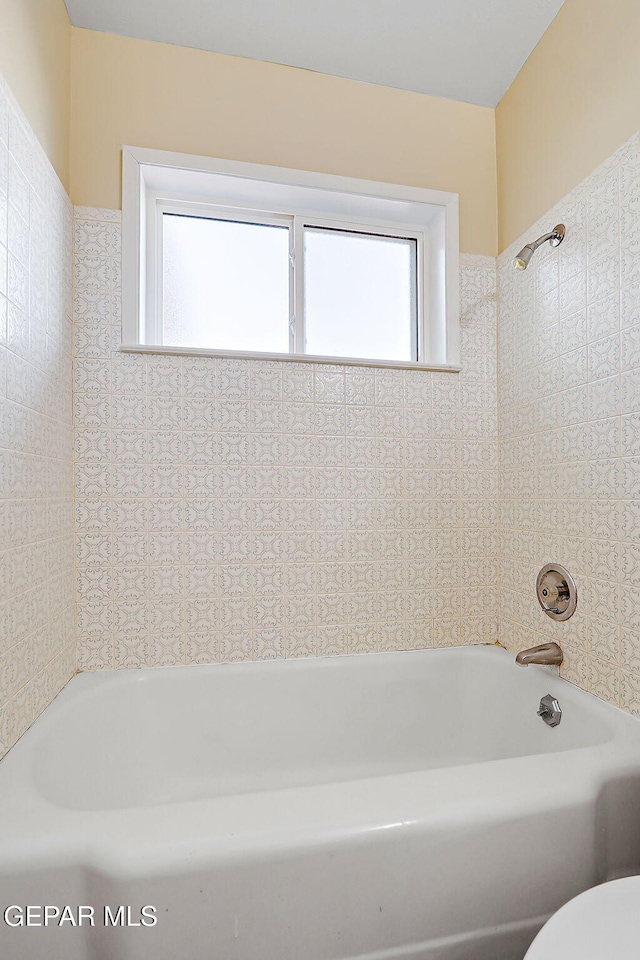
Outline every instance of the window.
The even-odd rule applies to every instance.
[[[305,352],[320,355],[403,361],[417,361],[417,239],[305,226],[303,243],[304,255],[304,307],[303,311]]]
[[[287,226],[162,212],[162,291],[159,342],[167,345],[247,351],[289,352],[290,287],[289,274],[289,231]]]
[[[225,355],[265,355],[282,359],[402,365],[455,366],[457,360],[457,196],[424,190],[232,162],[187,157],[125,147],[123,213],[123,349],[174,352],[204,352]]]
[[[163,205],[161,212],[161,292],[157,317],[157,343],[170,346],[359,358],[408,362],[418,360],[416,239],[328,227],[296,218],[262,219],[248,211],[231,218],[229,212],[208,211],[207,215],[176,212],[180,207]],[[297,313],[293,301],[301,304]]]

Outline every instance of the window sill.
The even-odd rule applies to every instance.
[[[320,364],[388,369],[397,369],[457,373],[461,372],[461,367],[456,365],[393,361],[292,354],[217,350],[213,349],[141,344],[123,344],[118,347],[120,353],[135,354],[168,355],[202,357],[214,357],[226,359],[256,360],[313,364]]]

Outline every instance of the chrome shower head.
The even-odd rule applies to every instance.
[[[552,247],[558,247],[562,242],[565,235],[565,228],[564,224],[557,224],[551,232],[546,234],[529,244],[525,245],[519,253],[513,258],[513,265],[515,269],[521,270],[525,270],[529,264],[533,255],[539,246],[548,241]]]
[[[535,247],[528,243],[516,256],[513,261],[514,268],[520,270],[525,270],[527,267],[535,251]]]

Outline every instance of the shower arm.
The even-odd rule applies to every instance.
[[[548,241],[558,240],[560,236],[558,230],[554,228],[554,230],[545,234],[534,241],[524,246],[531,248],[534,253],[541,245]]]
[[[525,270],[532,258],[538,248],[548,241],[552,247],[558,247],[562,242],[565,235],[565,228],[564,224],[557,224],[552,231],[546,233],[535,240],[525,245],[513,259],[513,265],[519,270]]]

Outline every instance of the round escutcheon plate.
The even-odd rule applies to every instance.
[[[558,564],[547,564],[539,571],[536,582],[536,592],[539,603],[546,614],[553,619],[561,621],[569,619],[576,610],[577,602],[577,587],[571,574],[562,566]]]

